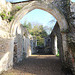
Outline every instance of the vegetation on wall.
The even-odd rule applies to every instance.
[[[0,15],[2,18],[2,20],[5,20],[10,22],[10,21],[15,17],[11,15],[11,12],[6,12],[4,9],[0,14]]]
[[[15,17],[13,16],[11,16],[8,18],[9,22]]]
[[[16,9],[19,10],[23,7],[17,6],[16,5]]]
[[[6,19],[8,19],[8,17],[5,10],[2,10],[4,11],[0,13],[0,17],[1,16],[3,20]]]

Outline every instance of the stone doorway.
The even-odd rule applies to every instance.
[[[11,23],[10,32],[12,36],[15,36],[16,34],[16,30],[17,26],[18,26],[22,25],[20,23],[20,21],[23,17],[25,15],[31,11],[35,9],[41,9],[48,12],[49,13],[53,15],[56,19],[58,23],[60,30],[61,35],[60,33],[61,36],[60,39],[61,40],[60,43],[62,43],[61,45],[60,52],[62,62],[64,59],[63,57],[65,52],[65,47],[67,51],[67,45],[66,40],[67,42],[66,38],[67,40],[66,36],[66,32],[65,32],[67,28],[67,20],[66,22],[64,15],[60,12],[61,11],[56,8],[51,4],[50,4],[43,2],[41,3],[36,1],[33,2],[32,2],[28,5],[23,7],[20,11],[18,11],[14,18],[15,18]],[[63,33],[64,31],[64,35]],[[56,42],[55,44],[57,44]],[[45,8],[45,6],[46,6],[46,7]],[[66,42],[64,42],[64,41],[65,41]],[[65,46],[64,44],[65,43]]]

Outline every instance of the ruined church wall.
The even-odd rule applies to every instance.
[[[26,57],[30,56],[31,55],[31,51],[30,40],[29,38],[24,38],[24,51],[26,55]]]
[[[1,12],[2,14],[5,10],[5,15],[10,11],[11,11],[12,6],[10,5],[12,4],[8,3],[4,0],[3,0],[1,1],[0,2],[0,73],[3,71],[7,71],[9,67],[10,68],[11,68],[13,64],[13,41],[14,41],[12,36],[12,38],[10,37],[9,28],[10,30],[9,25],[5,19],[4,21],[1,15],[2,15]],[[7,9],[7,10],[6,11],[6,9]]]
[[[55,35],[57,37],[57,47],[59,51],[59,54],[60,54],[60,58],[62,62],[63,62],[64,59],[64,52],[65,52],[66,48],[63,47],[63,43],[62,44],[63,40],[62,40],[62,36],[60,31],[60,28],[57,22],[56,25],[54,26],[54,28],[50,36],[51,39],[51,46],[52,46],[53,53],[55,54],[55,46],[54,45],[55,45]],[[64,51],[63,48],[65,49]],[[66,44],[65,44],[66,45]],[[67,46],[66,47],[67,47]]]
[[[55,50],[54,45],[55,36],[57,36],[57,44],[58,42],[57,46],[59,50],[60,57],[61,61],[62,59],[65,65],[66,64],[68,68],[70,68],[73,72],[74,70],[74,65],[75,67],[74,63],[73,54],[71,50],[70,51],[68,46],[67,39],[67,33],[63,32],[60,32],[60,29],[57,23],[56,24],[50,36],[52,45],[52,49],[55,54],[55,52],[54,48]]]
[[[15,42],[14,46],[14,48],[16,43],[16,48],[17,46],[16,51],[13,51],[15,55],[14,55],[13,59],[14,57],[14,64],[16,62],[17,63],[21,61],[25,58],[31,55],[31,50],[30,43],[30,39],[28,37],[28,32],[24,26],[23,25],[19,25],[16,30],[16,34],[14,40],[14,44]]]
[[[8,20],[7,19],[5,20],[4,21],[0,15],[0,65],[1,69],[0,67],[0,72],[7,70],[9,69],[7,68],[10,68],[13,64],[13,47],[14,49],[13,45],[14,47],[13,41],[14,43],[14,38],[12,37],[10,37],[10,33],[9,30],[10,32],[10,27],[8,26],[10,26],[8,22],[7,24]],[[75,12],[73,9],[72,13],[69,12],[71,12],[70,9],[70,0],[48,0],[46,1],[50,1],[51,5],[52,4],[60,10],[64,15],[68,23],[68,33],[66,34],[68,34],[67,38],[68,36],[67,41],[68,39],[70,43],[71,41],[73,45],[74,46],[70,48],[73,50],[74,56],[75,58],[75,51],[74,53],[75,48],[74,50],[75,46],[74,43],[75,45],[75,29],[74,31],[75,28],[74,27],[75,23],[71,21],[74,21],[74,15],[75,17],[74,13],[75,15],[74,11]],[[12,8],[12,6],[9,2],[8,4],[5,0],[3,0],[0,2],[0,13],[4,11],[3,10],[7,9],[5,14],[8,15],[9,10],[10,12],[11,10],[12,9],[13,11],[11,12],[13,16],[14,14],[15,16],[15,13],[21,9],[22,8],[18,9],[17,9],[13,10]],[[25,2],[23,6],[23,3],[21,7],[26,5],[28,4],[26,3]],[[73,5],[72,5],[71,8],[75,6]],[[2,1],[3,1],[5,2],[3,3]],[[15,4],[13,4],[14,7]],[[65,32],[64,29],[63,31]],[[70,44],[69,47],[71,46]],[[30,3],[29,1],[28,3]],[[73,14],[71,15],[69,14]],[[30,49],[29,47],[28,49]],[[16,10],[16,12],[15,11]]]

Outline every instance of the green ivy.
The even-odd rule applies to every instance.
[[[9,11],[6,15],[6,11],[4,9],[2,13],[0,13],[0,15],[2,18],[4,20],[9,18],[10,13]]]
[[[5,12],[1,12],[3,13],[0,13],[0,17],[1,16],[3,20],[9,18],[7,17]]]
[[[8,15],[10,15],[10,12],[8,12]]]
[[[16,9],[20,10],[22,7],[18,6],[16,6]]]
[[[12,16],[8,19],[9,21],[9,22],[15,17],[13,16]]]

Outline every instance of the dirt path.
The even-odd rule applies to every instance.
[[[62,72],[61,68],[61,64],[59,58],[55,56],[51,55],[32,55],[34,56],[30,56],[30,57],[25,59],[21,62],[15,65],[14,68],[8,71],[3,73],[2,75],[66,75]]]

